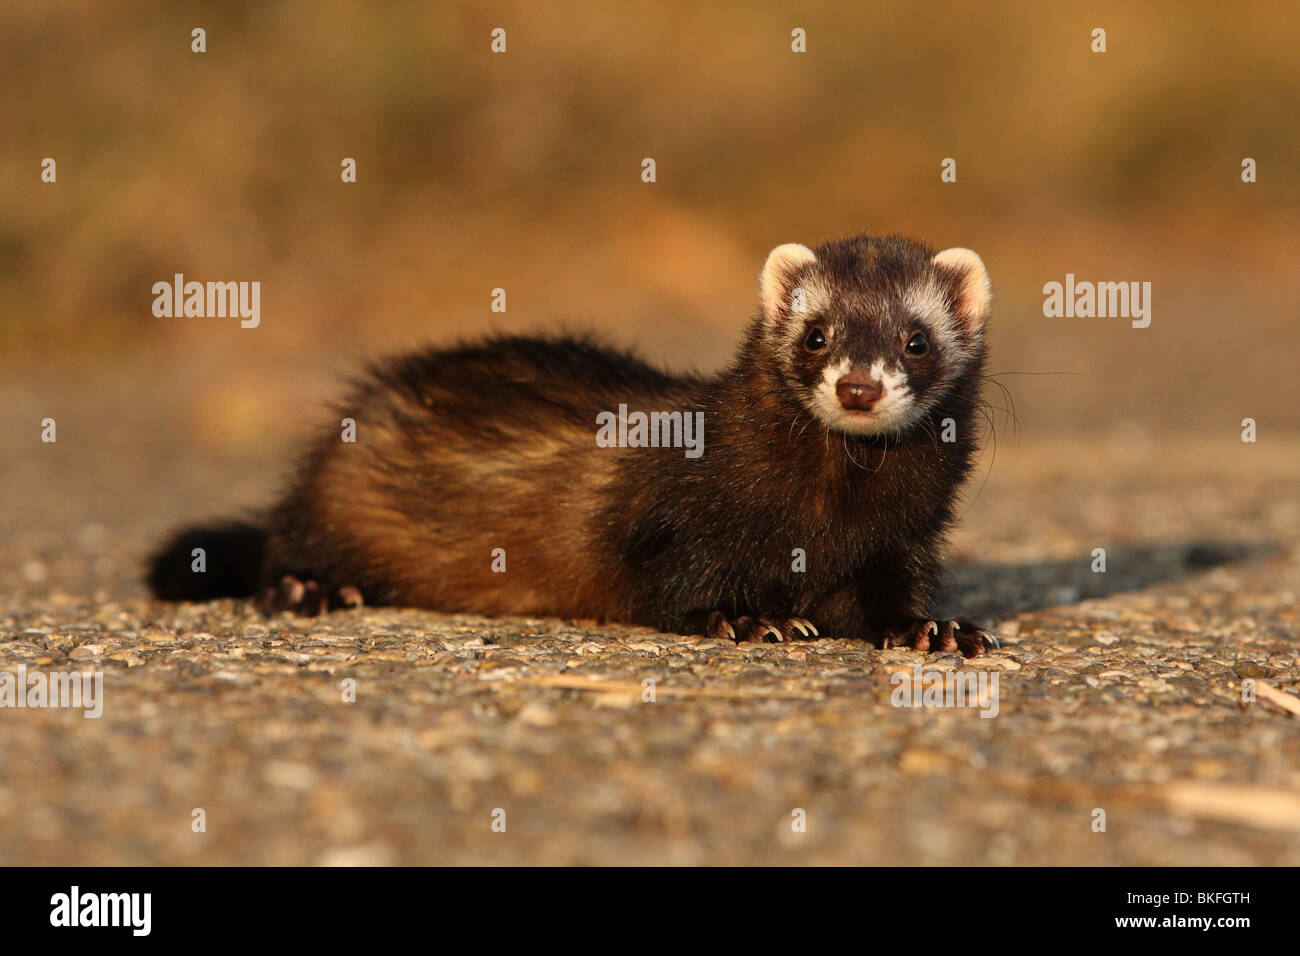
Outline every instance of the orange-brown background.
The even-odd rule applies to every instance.
[[[208,454],[278,450],[366,355],[501,330],[593,328],[662,362],[711,369],[724,361],[753,305],[755,274],[771,245],[893,230],[981,252],[998,286],[991,369],[1007,375],[1026,434],[1101,432],[1126,440],[1189,430],[1235,438],[1242,417],[1257,417],[1262,430],[1300,427],[1295,374],[1300,150],[1300,8],[1293,3],[1219,4],[726,4],[660,1],[633,3],[364,4],[360,2],[8,4],[1,10],[0,339],[8,396],[41,418],[73,395],[114,403],[117,427],[134,432],[167,422]],[[1152,281],[1152,327],[1134,331],[1124,319],[1044,319],[1041,286],[1070,272],[1082,279]],[[151,285],[179,271],[191,279],[261,281],[262,327],[243,331],[234,319],[154,318]],[[489,31],[508,30],[508,54],[489,53]],[[57,158],[58,184],[39,182],[42,157]],[[342,157],[356,157],[360,182],[340,183]],[[489,312],[491,288],[508,290],[508,314]],[[1090,30],[1107,28],[1109,52],[1090,53]],[[1240,182],[1244,156],[1259,161],[1259,183]],[[790,53],[791,28],[807,29],[807,54]],[[940,183],[942,158],[957,158],[958,183]],[[189,52],[192,27],[207,29],[207,53]],[[656,158],[658,183],[641,183],[640,161]]]

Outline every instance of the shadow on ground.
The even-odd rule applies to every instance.
[[[1091,552],[1067,559],[1016,563],[954,563],[950,568],[951,590],[940,611],[944,615],[961,613],[990,622],[1049,607],[1074,604],[1087,599],[1098,599],[1195,576],[1217,567],[1274,557],[1283,550],[1274,543],[1198,539],[1169,544],[1113,547],[1106,548],[1104,573],[1092,570],[1097,557]]]

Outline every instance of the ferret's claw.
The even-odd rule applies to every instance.
[[[820,636],[816,627],[808,620],[801,618],[790,618],[789,623],[793,628],[798,629],[803,637],[808,638],[815,638]]]
[[[734,622],[737,643],[747,642],[760,643],[775,643],[783,641],[784,637],[778,624],[768,619],[759,617],[743,616]]]
[[[882,648],[905,648],[926,651],[930,649],[931,638],[939,634],[937,623],[931,620],[916,620],[897,631],[885,635],[881,643]]]
[[[714,611],[709,617],[705,632],[708,637],[715,639],[728,638],[737,643],[751,642],[756,643],[780,643],[791,640],[809,640],[820,636],[817,628],[804,618],[785,618],[762,616],[741,616],[732,621],[721,611]]]
[[[1002,642],[989,630],[980,626],[965,618],[959,618],[952,622],[957,647],[965,657],[973,657],[981,655],[987,650],[1000,648]]]
[[[291,575],[284,575],[277,586],[264,588],[256,603],[259,612],[269,617],[282,612],[290,612],[303,617],[314,617],[336,609],[362,606],[363,602],[360,590],[354,586],[346,586],[332,591],[313,580],[304,581]]]
[[[940,652],[958,651],[968,658],[981,655],[988,649],[1000,647],[1000,642],[991,632],[963,618],[939,622],[927,619],[919,619],[884,637],[881,644],[882,648],[907,648],[921,651]]]
[[[707,637],[714,639],[727,639],[738,642],[735,630],[722,611],[714,611],[709,616],[705,632]]]

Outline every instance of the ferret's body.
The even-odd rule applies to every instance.
[[[594,618],[751,639],[780,639],[812,631],[920,646],[950,646],[975,654],[984,644],[971,625],[935,624],[926,617],[940,580],[940,552],[957,491],[974,453],[988,281],[970,293],[967,274],[905,240],[858,239],[812,250],[779,246],[762,274],[763,311],[750,327],[733,364],[712,379],[670,376],[629,356],[574,339],[503,338],[451,350],[431,350],[375,366],[336,409],[355,422],[355,442],[342,441],[337,427],[321,434],[304,457],[288,492],[262,526],[183,533],[156,557],[150,583],[161,597],[213,596],[213,585],[185,586],[191,544],[213,548],[209,561],[260,559],[228,591],[265,594],[269,605],[312,611],[337,604],[341,588],[367,602],[486,614]],[[597,442],[599,416],[626,410],[703,415],[703,452],[692,458],[679,447],[608,447]],[[915,327],[934,348],[890,362]],[[957,321],[975,294],[978,325]],[[903,314],[921,309],[942,310],[944,317]]]
[[[341,443],[336,430],[320,437],[270,521],[264,583],[273,587],[283,574],[359,587],[367,602],[484,613],[618,618],[627,605],[628,571],[609,559],[608,540],[628,476],[627,458],[644,467],[661,449],[599,448],[596,443],[596,412],[639,401],[649,408],[682,408],[699,388],[697,383],[669,378],[628,357],[573,341],[503,338],[473,347],[414,355],[375,369],[338,411],[357,420],[357,443]],[[682,463],[681,450],[663,449]]]

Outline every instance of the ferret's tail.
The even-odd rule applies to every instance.
[[[255,593],[264,560],[267,535],[266,529],[243,522],[230,521],[213,525],[189,527],[177,532],[148,560],[147,584],[152,592],[159,599],[203,601],[224,597],[245,597]]]

